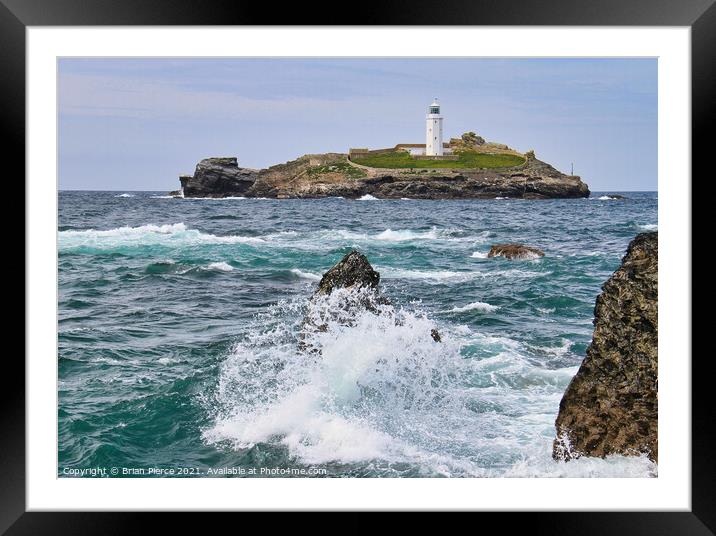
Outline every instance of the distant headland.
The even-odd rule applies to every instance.
[[[589,187],[578,176],[565,174],[537,158],[532,150],[521,153],[503,144],[486,141],[472,131],[443,143],[440,108],[435,98],[426,115],[426,144],[399,143],[393,147],[382,149],[352,148],[346,153],[309,154],[292,161],[259,170],[239,167],[236,157],[209,158],[199,161],[193,175],[180,175],[181,189],[170,193],[177,197],[263,197],[280,199],[333,197],[358,198],[368,195],[388,199],[412,198],[417,199],[485,199],[504,198],[541,199],[590,197]]]

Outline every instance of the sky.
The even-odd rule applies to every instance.
[[[260,168],[292,160],[306,153],[347,152],[350,147],[386,148],[399,143],[425,143],[425,113],[434,96],[440,101],[445,139],[470,131],[523,152],[534,148],[537,157],[564,172],[580,175],[593,191],[657,190],[657,59],[427,58],[63,58],[58,60],[59,180],[61,190],[138,190],[165,191],[179,189],[178,175],[192,173],[199,159],[216,156],[236,156],[241,167]]]

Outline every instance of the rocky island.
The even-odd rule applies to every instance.
[[[466,133],[462,138],[452,139],[445,146],[446,155],[438,157],[420,156],[411,153],[417,145],[401,144],[389,149],[374,150],[353,149],[348,153],[309,154],[289,162],[258,170],[239,167],[237,158],[208,158],[199,162],[193,175],[180,175],[181,191],[171,192],[179,197],[259,197],[276,199],[338,197],[356,199],[368,195],[383,199],[486,199],[503,198],[536,199],[581,198],[591,195],[588,186],[577,176],[567,175],[535,157],[534,152],[520,153],[502,144],[486,142],[472,133]]]

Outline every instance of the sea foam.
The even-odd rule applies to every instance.
[[[290,270],[293,274],[301,278],[306,279],[313,281],[319,281],[322,276],[295,268]]]
[[[576,365],[555,370],[541,367],[525,357],[525,345],[508,337],[484,336],[467,328],[452,330],[447,326],[438,326],[420,309],[380,306],[380,315],[365,311],[354,316],[349,324],[330,321],[334,314],[344,315],[340,294],[354,291],[340,291],[313,301],[306,309],[301,301],[282,302],[257,318],[256,323],[221,363],[217,390],[202,400],[213,419],[203,431],[204,442],[229,446],[243,452],[263,443],[284,447],[289,458],[302,465],[353,464],[357,471],[367,470],[375,476],[470,476],[474,477],[603,476],[655,476],[657,466],[645,459],[620,457],[564,463],[551,459],[552,432],[561,394],[575,373]],[[325,329],[303,332],[301,319],[304,312],[328,320]],[[299,351],[299,333],[304,333],[314,351]],[[472,359],[463,358],[462,350],[476,346],[481,349]],[[429,334],[436,327],[442,334],[442,342],[436,343]],[[554,348],[559,353],[569,350],[566,343]]]
[[[493,312],[499,309],[500,307],[489,304],[489,303],[477,301],[478,302],[473,302],[461,307],[454,307],[450,312],[465,312],[474,310],[484,312]]]
[[[226,272],[234,270],[234,268],[229,264],[225,262],[213,262],[215,263],[210,263],[207,267],[208,269],[213,270],[222,271]]]
[[[58,242],[60,251],[86,248],[93,250],[110,250],[118,248],[127,248],[149,246],[181,247],[206,244],[261,244],[266,242],[263,238],[232,235],[220,236],[201,232],[194,229],[188,229],[184,223],[157,225],[152,224],[135,227],[123,227],[106,230],[97,230],[91,229],[80,231],[74,230],[62,231],[58,232]]]

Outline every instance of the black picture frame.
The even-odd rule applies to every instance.
[[[350,25],[468,25],[687,26],[691,28],[692,50],[692,176],[711,177],[709,137],[716,96],[716,7],[713,0],[505,0],[455,0],[436,3],[423,0],[398,1],[389,4],[361,2],[361,9],[351,13]],[[251,3],[243,1],[145,0],[0,0],[0,94],[4,165],[10,167],[7,177],[25,177],[25,126],[25,31],[28,26],[138,25],[345,25],[335,5],[296,3]],[[593,535],[600,534],[658,535],[663,534],[716,534],[716,496],[713,491],[716,480],[716,443],[714,439],[714,414],[708,370],[711,351],[692,359],[692,508],[690,512],[574,512],[482,514],[491,519],[506,517],[526,524],[530,533]],[[25,509],[25,399],[24,368],[16,357],[7,376],[1,391],[0,424],[2,450],[0,456],[0,532],[11,535],[72,534],[127,534],[146,524],[146,513],[28,513]],[[184,530],[191,528],[186,515],[164,514],[161,522],[165,532],[180,524]],[[682,355],[685,364],[692,356]]]

